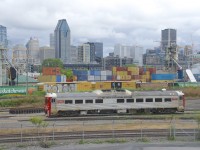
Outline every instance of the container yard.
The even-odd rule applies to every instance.
[[[90,91],[98,89],[121,89],[119,88],[126,89],[134,90],[137,88],[166,88],[168,85],[168,83],[173,83],[177,80],[177,75],[175,74],[163,73],[164,74],[158,73],[157,75],[156,70],[156,68],[152,67],[113,67],[112,70],[72,70],[73,74],[73,78],[69,80],[66,76],[66,75],[61,74],[61,70],[57,68],[52,68],[47,67],[43,68],[43,73],[42,75],[38,77],[38,81],[45,84],[40,85],[40,89],[44,89],[46,91],[56,91],[56,90],[60,92],[73,91]],[[51,69],[48,71],[46,70]]]

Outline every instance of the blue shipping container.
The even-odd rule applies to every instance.
[[[178,79],[183,79],[183,70],[178,70]]]
[[[112,75],[110,76],[106,76],[106,80],[108,81],[112,81]]]
[[[95,70],[90,70],[89,73],[89,75],[94,76],[95,72],[94,74]]]
[[[87,75],[78,75],[77,77],[77,81],[87,81],[88,77]]]
[[[56,78],[56,82],[61,82],[61,75],[57,75]]]
[[[152,74],[151,77],[152,80],[172,80],[176,79],[176,74]]]
[[[99,70],[95,70],[94,72],[94,76],[100,76],[101,75],[101,71]]]

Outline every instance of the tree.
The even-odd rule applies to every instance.
[[[65,75],[66,75],[67,79],[67,80],[71,80],[73,77],[73,73],[71,69],[64,69],[60,71],[62,72],[61,73]]]
[[[36,116],[38,117],[34,117],[30,118],[30,120],[29,121],[36,126],[37,130],[37,133],[39,137],[39,128],[41,128],[41,127],[45,129],[48,125],[49,124],[42,119],[43,118]],[[48,148],[50,145],[48,142],[46,137],[45,136],[41,139],[40,140],[40,145],[41,147]]]
[[[42,64],[42,67],[58,67],[63,68],[63,62],[59,59],[55,59],[51,58],[49,59],[45,59]]]

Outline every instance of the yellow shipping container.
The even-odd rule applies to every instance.
[[[132,81],[130,82],[122,82],[122,88],[125,89],[136,89],[136,83]]]
[[[148,77],[145,75],[141,75],[142,79],[146,79]]]
[[[172,80],[151,80],[152,83],[171,83],[175,81]]]
[[[117,75],[117,71],[116,67],[113,67],[112,70],[113,75]]]
[[[96,82],[96,87],[95,85],[96,89],[111,89],[111,82]]]
[[[131,75],[127,75],[126,78],[127,80],[131,80]]]
[[[92,89],[92,83],[90,82],[81,82],[77,84],[77,91],[91,91]]]
[[[43,76],[39,76],[38,79],[39,82],[56,82],[56,75],[47,75]]]
[[[123,75],[126,76],[128,72],[127,71],[123,71]]]
[[[145,74],[146,75],[150,75],[150,71],[146,71]]]

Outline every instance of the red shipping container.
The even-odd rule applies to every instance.
[[[43,67],[42,71],[43,75],[61,75],[60,68],[58,67]]]

